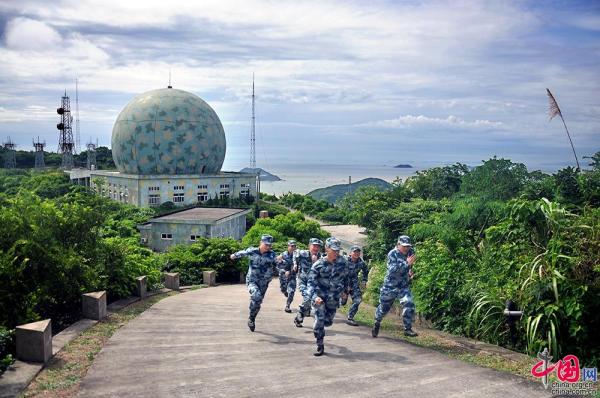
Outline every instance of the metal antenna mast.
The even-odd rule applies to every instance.
[[[71,124],[73,119],[70,108],[70,101],[65,89],[65,93],[61,100],[61,107],[57,109],[57,113],[61,116],[60,123],[57,124],[57,129],[60,131],[59,136],[59,151],[62,155],[62,163],[61,167],[64,169],[69,170],[73,168],[73,154],[74,146],[72,128]]]
[[[44,154],[44,148],[46,145],[45,141],[41,142],[38,135],[38,137],[37,141],[33,141],[33,143],[35,150],[35,167],[36,169],[40,169],[45,167]]]
[[[75,150],[76,154],[81,152],[80,131],[79,109],[78,102],[78,78],[76,78],[76,145]]]
[[[16,155],[15,151],[16,145],[11,139],[12,138],[8,137],[7,141],[3,143],[4,147],[7,151],[5,154],[5,160],[4,167],[8,169],[16,168]]]
[[[97,144],[92,143],[90,139],[86,146],[87,148],[87,169],[92,170],[96,170],[97,168],[96,155]]]
[[[255,140],[256,142],[255,133],[255,97],[254,76],[253,72],[252,89],[252,113],[251,136],[251,142],[250,165],[251,168],[256,168],[256,151]]]

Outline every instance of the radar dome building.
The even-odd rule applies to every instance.
[[[182,90],[166,88],[147,92],[136,97],[123,109],[117,118],[112,133],[112,148],[114,161],[120,173],[148,175],[161,174],[215,174],[220,171],[225,157],[226,147],[225,133],[216,112],[204,101],[194,94]]]
[[[144,206],[158,206],[166,202],[172,202],[177,205],[187,205],[218,198],[236,198],[256,195],[256,177],[252,174],[221,171],[226,152],[226,137],[218,115],[206,102],[195,94],[170,88],[154,90],[138,95],[127,104],[117,117],[112,132],[112,152],[117,171],[92,170],[89,174],[91,185],[96,185],[102,194],[120,202]],[[78,179],[82,177],[72,174],[72,179]]]

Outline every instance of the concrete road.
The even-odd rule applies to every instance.
[[[116,332],[100,353],[81,384],[80,397],[297,397],[304,396],[349,397],[546,397],[550,394],[542,389],[542,385],[507,374],[451,359],[439,353],[380,335],[378,339],[372,339],[369,328],[347,326],[341,314],[327,331],[325,357],[312,356],[315,347],[312,326],[313,318],[307,318],[303,329],[293,326],[294,314],[283,313],[284,297],[278,290],[278,280],[273,280],[258,318],[256,332],[252,333],[247,329],[248,295],[244,285],[229,285],[192,291],[164,299]],[[293,304],[298,304],[298,293]]]

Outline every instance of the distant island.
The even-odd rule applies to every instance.
[[[273,174],[268,172],[265,170],[261,168],[249,168],[247,167],[240,170],[240,173],[256,174],[260,173],[260,180],[263,181],[281,181],[281,178]]]
[[[409,164],[401,164],[394,166],[394,168],[413,168],[413,166]]]
[[[391,188],[391,184],[379,178],[367,178],[348,185],[349,184],[340,184],[314,190],[306,194],[318,200],[325,200],[331,203],[335,203],[349,192],[353,193],[359,188],[366,186],[372,186],[382,190],[386,190]]]

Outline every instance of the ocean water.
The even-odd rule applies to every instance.
[[[261,191],[265,193],[272,194],[279,196],[285,193],[290,192],[305,194],[315,189],[340,184],[347,184],[350,176],[352,183],[369,177],[382,179],[386,181],[391,182],[398,178],[405,179],[410,176],[415,174],[421,168],[394,168],[393,165],[362,165],[340,164],[326,164],[281,165],[273,165],[269,167],[262,166],[267,171],[280,177],[283,181],[272,182],[266,181],[261,181]]]

